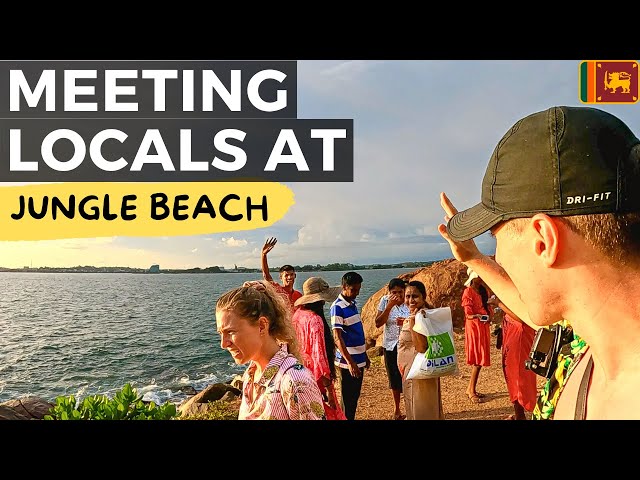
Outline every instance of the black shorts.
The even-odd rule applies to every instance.
[[[392,351],[384,350],[385,367],[387,374],[389,382],[389,389],[396,390],[402,392],[402,376],[400,373],[397,362],[397,344]]]

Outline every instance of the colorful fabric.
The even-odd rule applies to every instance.
[[[298,308],[294,306],[296,300],[302,296],[302,293],[294,289],[290,292],[286,290],[284,286],[281,285],[276,282],[272,281],[271,283],[277,292],[285,296],[290,305],[293,312]]]
[[[397,317],[407,318],[410,312],[406,304],[402,304],[400,305],[396,305],[390,310],[387,321],[384,326],[382,347],[388,351],[393,351],[397,345],[400,332],[400,327],[397,323]],[[381,299],[377,309],[379,313],[386,309],[388,303],[389,295],[384,295]]]
[[[254,379],[257,365],[252,361],[243,375],[243,387],[242,398],[238,420],[321,420],[325,419],[322,395],[310,370],[299,363],[295,356],[287,353],[286,346],[274,355],[267,365],[259,379]]]
[[[431,379],[419,379],[407,380],[406,377],[417,353],[413,344],[409,320],[403,324],[400,334],[398,345],[398,364],[403,371],[402,380],[403,393],[406,415],[407,420],[432,419],[440,419],[444,418],[442,407],[440,380],[439,378]]]
[[[526,411],[532,412],[535,406],[537,397],[537,374],[525,368],[525,362],[529,355],[535,335],[535,330],[529,326],[505,314],[502,326],[503,335],[502,354],[502,367],[511,403],[516,402],[523,406]]]
[[[294,313],[292,321],[295,328],[298,341],[304,364],[313,374],[314,378],[321,384],[322,377],[329,379],[331,375],[326,350],[324,334],[324,320],[314,312],[303,308],[299,308]]]
[[[332,397],[337,408],[332,409],[326,400],[323,405],[327,419],[334,420],[346,419],[344,414],[337,399],[334,385],[334,381],[331,377],[331,372],[326,350],[326,345],[324,335],[324,319],[314,312],[303,308],[298,308],[294,313],[292,319],[303,360],[304,366],[311,371],[323,396]],[[328,387],[324,386],[325,380],[322,379],[327,379],[331,382]]]
[[[364,329],[358,309],[355,301],[349,302],[340,294],[336,300],[332,303],[330,310],[332,330],[338,329],[342,330],[342,337],[348,352],[359,367],[365,367],[367,358]],[[335,365],[348,370],[348,363],[343,357],[338,349],[336,349]]]
[[[546,420],[553,419],[553,417],[558,399],[569,377],[581,358],[588,348],[588,344],[573,332],[574,340],[571,342],[562,346],[558,355],[558,363],[555,371],[552,377],[547,381],[539,395],[536,405],[532,414],[532,419],[537,420]],[[563,320],[562,325],[564,329],[568,326],[567,322]]]
[[[485,367],[490,366],[491,341],[490,332],[490,322],[483,322],[478,318],[467,319],[466,315],[472,315],[476,314],[485,315],[489,315],[482,303],[482,296],[471,287],[468,287],[463,291],[461,303],[465,313],[465,346],[466,362],[469,365],[477,365]]]
[[[580,62],[579,77],[580,101],[584,103],[596,104],[603,103],[637,103],[640,97],[638,68],[640,64],[636,61],[618,61],[597,60]]]

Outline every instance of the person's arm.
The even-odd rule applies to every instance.
[[[379,328],[386,324],[389,318],[389,314],[393,308],[396,304],[394,296],[389,296],[385,301],[385,297],[381,298],[378,308],[377,315],[375,319],[375,324],[377,328]],[[384,307],[382,308],[384,302]]]
[[[438,230],[442,237],[449,243],[453,256],[458,260],[474,270],[490,288],[494,294],[502,300],[523,322],[535,329],[541,328],[530,320],[526,306],[521,300],[517,289],[505,270],[494,260],[488,256],[481,253],[473,240],[458,242],[450,238],[444,224],[439,224]],[[445,213],[446,222],[458,212],[443,191],[440,195],[440,203]]]
[[[523,321],[502,302],[498,299],[497,300],[497,306],[500,308],[512,319],[519,322],[524,323]]]
[[[350,372],[353,377],[360,377],[361,373],[360,368],[350,355],[345,344],[342,334],[343,332],[341,328],[335,328],[333,331],[335,344],[341,355],[347,363]]]
[[[314,404],[318,405],[322,405],[323,399],[319,388],[311,373],[306,367],[301,370],[290,369],[284,374],[280,383],[281,395],[284,406],[291,420],[321,420],[325,418],[324,409],[319,409],[313,408]]]
[[[267,282],[273,282],[273,278],[270,273],[267,259],[267,255],[274,247],[278,240],[274,237],[272,238],[268,238],[263,246],[261,256],[261,265],[263,277]]]
[[[470,295],[468,295],[469,291],[465,290],[462,297],[461,305],[465,314],[465,319],[481,319],[481,314],[475,314],[473,308],[473,301]]]
[[[409,322],[412,339],[413,344],[416,352],[420,353],[424,353],[427,351],[428,345],[427,337],[415,331],[414,328],[416,321],[422,321],[419,318],[416,320],[416,316],[423,315],[419,312],[415,313],[411,313],[408,318]]]
[[[312,345],[311,358],[312,363],[311,370],[318,384],[326,388],[332,383],[329,362],[334,360],[327,357],[324,335],[324,322],[319,316],[315,316],[310,326],[310,330],[309,341]]]
[[[351,375],[355,377],[360,377],[361,373],[360,369],[356,362],[353,359],[348,351],[342,335],[344,319],[341,315],[342,312],[335,305],[332,306],[330,311],[331,317],[331,324],[335,343],[338,350],[347,363]]]

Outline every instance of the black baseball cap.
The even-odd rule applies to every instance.
[[[516,122],[499,141],[492,154],[482,182],[481,203],[453,216],[447,224],[447,230],[452,240],[463,241],[476,237],[502,221],[515,218],[531,217],[537,213],[559,216],[590,214],[640,212],[640,141],[623,121],[611,114],[596,108],[556,106],[546,110],[529,115]]]

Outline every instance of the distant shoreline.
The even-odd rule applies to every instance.
[[[261,273],[261,269],[251,268],[239,268],[231,270],[222,269],[216,266],[215,267],[183,269],[160,269],[152,271],[148,269],[125,267],[109,267],[78,266],[74,267],[36,267],[10,268],[0,267],[0,273],[125,273],[144,274],[203,273]],[[313,266],[308,265],[302,266],[294,266],[297,272],[311,272],[361,270],[370,270],[404,268],[420,268],[428,266],[438,260],[423,262],[408,262],[396,264],[376,264],[364,265],[342,264],[330,264],[323,266],[319,265]],[[277,273],[278,269],[271,268],[271,272]]]

